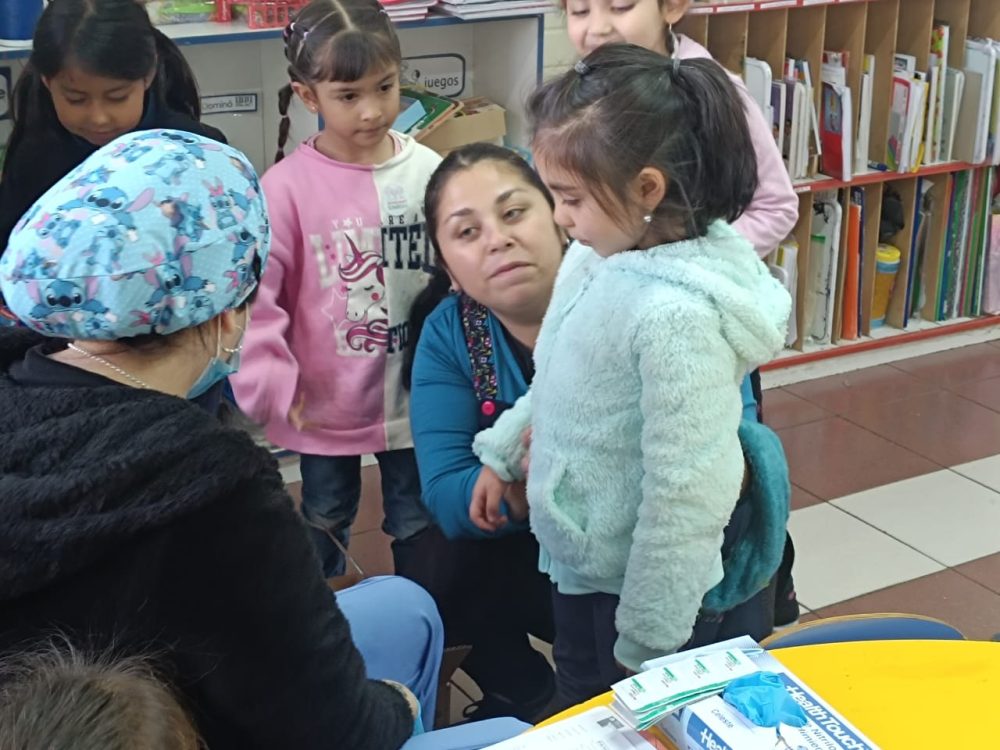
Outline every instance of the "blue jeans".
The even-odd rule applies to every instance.
[[[326,578],[341,575],[345,572],[346,562],[340,548],[329,538],[331,533],[346,550],[349,542],[350,529],[356,517],[361,495],[361,456],[330,456],[302,455],[300,464],[302,479],[302,512],[310,527],[310,534],[319,555]],[[408,540],[431,525],[431,520],[422,503],[420,482],[413,448],[375,454],[380,468],[385,519],[382,526],[384,532],[396,540]]]
[[[363,657],[369,679],[389,679],[406,685],[420,702],[423,725],[428,731],[433,727],[439,675],[444,645],[444,629],[434,601],[421,587],[408,580],[393,576],[382,576],[368,579],[335,595],[337,603],[350,625],[353,642]]]

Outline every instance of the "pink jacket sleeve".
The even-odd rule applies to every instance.
[[[299,365],[289,347],[287,334],[291,324],[289,310],[295,297],[286,286],[290,287],[297,276],[297,261],[301,240],[295,208],[287,191],[280,185],[269,190],[266,177],[264,183],[272,229],[272,243],[255,302],[251,310],[251,322],[245,337],[240,370],[231,380],[238,405],[251,419],[261,424],[286,421],[294,399],[299,377]]]
[[[773,136],[771,124],[767,123],[759,106],[750,96],[742,82],[734,78],[743,100],[758,166],[758,187],[751,203],[734,225],[752,244],[761,258],[772,252],[791,232],[797,222],[799,201],[795,193],[782,157]]]

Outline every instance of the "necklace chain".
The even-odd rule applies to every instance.
[[[90,352],[73,343],[68,343],[68,348],[85,356],[90,359],[95,361],[112,370],[137,385],[141,388],[149,390],[153,390],[149,384],[114,364],[105,358]]]

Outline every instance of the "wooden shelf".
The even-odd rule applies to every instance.
[[[794,187],[797,193],[803,193],[842,189],[857,186],[872,185],[906,179],[944,174],[982,167],[987,165],[973,165],[961,162],[951,162],[926,166],[916,171],[903,173],[886,170],[873,170],[856,176],[850,181],[844,181],[820,175],[817,179],[794,182]]]
[[[235,21],[226,23],[208,22],[170,24],[159,27],[165,35],[171,38],[179,45],[195,45],[255,41],[281,38],[283,28],[250,29],[245,22]],[[526,13],[512,16],[466,19],[445,15],[430,15],[421,21],[407,21],[395,23],[396,28],[403,30],[414,29],[425,29],[516,20],[526,18],[539,18],[551,11],[526,11]],[[0,60],[10,60],[29,57],[31,50],[31,41],[5,41],[0,42]]]
[[[818,345],[806,344],[801,351],[791,349],[787,349],[774,360],[761,367],[761,371],[773,371],[789,368],[842,356],[898,346],[968,331],[1000,326],[1000,315],[986,315],[979,318],[934,322],[916,320],[912,321],[913,330],[901,330],[888,327],[874,329],[873,335],[835,344]]]
[[[727,2],[713,2],[695,3],[689,11],[690,15],[747,12],[814,6],[848,4],[874,2],[878,0],[753,0],[748,2],[739,0]]]

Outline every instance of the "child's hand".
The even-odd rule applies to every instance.
[[[511,519],[518,522],[523,521],[528,517],[529,511],[529,506],[526,491],[526,481],[511,483],[504,497],[505,497],[510,513]]]
[[[288,422],[298,431],[303,431],[310,428],[312,425],[303,418],[303,414],[305,406],[305,399],[304,394],[300,394],[289,411],[288,416]]]
[[[477,527],[487,532],[495,532],[507,522],[507,518],[499,511],[510,484],[500,479],[496,473],[488,467],[484,466],[481,471],[473,490],[470,508],[470,518]]]

